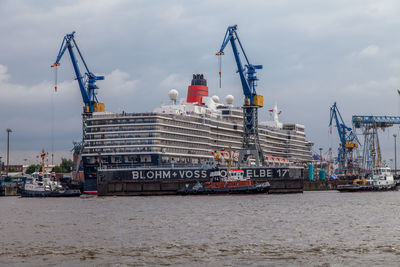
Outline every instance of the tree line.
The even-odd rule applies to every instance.
[[[73,160],[69,159],[62,158],[60,164],[55,166],[52,171],[58,173],[67,173],[71,172],[73,164]],[[39,164],[32,164],[30,165],[29,165],[26,171],[27,174],[30,174],[34,172],[41,171],[41,165]]]

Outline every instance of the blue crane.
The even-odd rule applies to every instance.
[[[263,96],[257,94],[255,89],[257,80],[256,73],[256,69],[262,69],[262,65],[254,65],[250,63],[241,43],[237,33],[237,25],[227,27],[225,36],[220,49],[216,54],[219,56],[224,55],[224,50],[230,41],[233,52],[241,82],[244,95],[245,96],[243,108],[243,117],[244,127],[242,142],[242,147],[239,154],[239,162],[241,163],[246,162],[249,156],[253,156],[257,165],[264,164],[265,162],[262,150],[259,143],[258,132],[258,108],[263,106]],[[238,44],[246,62],[245,67],[243,67],[238,48]]]
[[[353,115],[352,120],[355,127],[356,128],[361,128],[361,126],[372,125],[376,125],[377,127],[384,128],[393,126],[393,124],[400,124],[400,117],[398,116],[367,116]]]
[[[370,116],[353,115],[352,120],[354,127],[363,129],[364,140],[363,161],[363,167],[368,170],[369,170],[375,166],[381,166],[382,162],[382,156],[380,147],[379,143],[378,132],[378,128],[383,130],[396,124],[396,125],[400,124],[400,116],[378,116],[368,115]]]
[[[343,119],[335,102],[330,109],[330,121],[329,126],[331,127],[334,119],[337,127],[340,143],[338,150],[338,155],[337,160],[339,164],[339,170],[342,171],[353,172],[354,170],[352,155],[353,149],[358,147],[360,143],[357,137],[354,133],[352,129],[345,124]]]
[[[233,52],[236,62],[243,90],[245,97],[245,104],[250,105],[256,105],[262,108],[263,104],[263,96],[257,95],[255,90],[257,78],[256,75],[256,69],[261,69],[264,67],[261,65],[254,65],[250,63],[241,43],[237,33],[237,25],[229,26],[227,30],[223,41],[220,49],[217,55],[224,55],[224,49],[230,41],[232,48]],[[239,45],[247,64],[243,67],[239,54],[239,50],[238,49],[235,41],[237,41]]]
[[[104,112],[104,103],[99,103],[96,95],[95,91],[98,87],[95,82],[99,80],[104,80],[104,76],[97,76],[92,73],[89,69],[82,55],[74,38],[75,31],[70,34],[66,34],[62,42],[57,58],[55,62],[51,67],[56,67],[60,65],[60,61],[66,50],[68,49],[72,64],[74,69],[81,93],[83,101],[85,105],[84,109],[84,113],[100,112]],[[78,61],[75,55],[73,47],[75,48],[86,69],[85,76],[82,75],[78,65]],[[57,85],[55,88],[57,89]]]

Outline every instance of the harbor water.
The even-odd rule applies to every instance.
[[[89,197],[57,199],[27,199],[16,197],[0,197],[0,265],[37,266],[74,266],[78,265],[131,266],[167,265],[176,266],[263,266],[268,265],[281,266],[296,265],[333,266],[364,265],[373,266],[398,266],[400,262],[400,228],[398,216],[400,212],[400,192],[364,193],[339,193],[335,191],[325,191],[286,195],[195,196],[123,197]]]

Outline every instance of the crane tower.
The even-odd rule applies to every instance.
[[[335,122],[340,142],[338,150],[338,154],[337,159],[339,172],[343,174],[348,176],[357,175],[359,172],[359,167],[356,161],[357,160],[355,156],[356,150],[360,144],[356,134],[353,131],[351,127],[346,126],[337,106],[336,101],[330,109],[330,121],[329,126],[332,127],[333,122]]]
[[[257,94],[255,89],[257,80],[256,73],[256,69],[262,69],[262,65],[254,65],[250,63],[241,43],[237,33],[237,25],[227,27],[225,36],[220,49],[216,55],[220,56],[224,54],[224,50],[228,43],[230,42],[238,69],[237,71],[239,74],[244,95],[243,114],[243,127],[242,146],[239,155],[239,164],[243,164],[251,157],[253,157],[257,166],[264,165],[265,163],[265,159],[259,142],[258,129],[258,108],[263,107],[263,96]],[[238,45],[243,55],[246,62],[245,66],[243,67],[239,53]]]

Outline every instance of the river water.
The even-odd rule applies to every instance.
[[[110,266],[147,266],[151,265],[192,266],[263,266],[267,265],[280,266],[339,266],[360,265],[377,266],[400,265],[400,192],[364,193],[339,193],[335,191],[326,191],[287,195],[194,196],[122,197],[97,197],[54,199],[27,199],[16,197],[0,197],[0,265],[55,266],[97,265]]]

